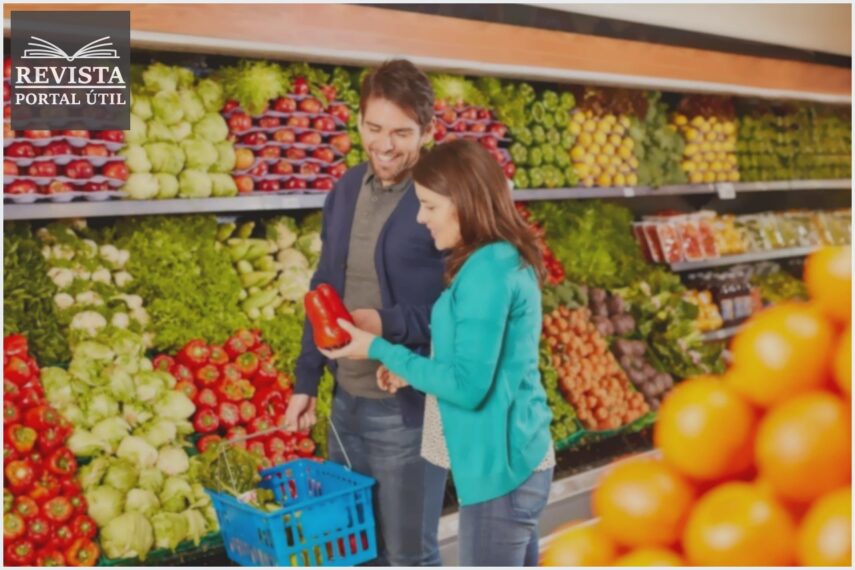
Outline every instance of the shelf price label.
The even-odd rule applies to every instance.
[[[632,187],[623,187],[622,192],[624,197],[631,198],[635,196],[635,189]]]
[[[715,186],[719,198],[723,200],[731,200],[736,198],[736,190],[734,184],[730,183],[720,183]]]

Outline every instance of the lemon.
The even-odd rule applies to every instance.
[[[689,178],[691,183],[694,184],[702,183],[704,178],[704,177],[703,173],[696,171],[691,173],[690,172]]]
[[[736,127],[735,129],[735,124],[731,121],[725,121],[722,125],[723,131],[725,134],[730,135],[735,133]]]
[[[572,122],[569,127],[569,131],[574,135],[578,136],[582,131],[582,129],[581,124],[576,122]]]
[[[740,175],[738,171],[734,171],[729,174],[729,181],[732,182],[738,182],[740,179]]]
[[[588,164],[580,163],[574,165],[574,169],[579,179],[589,176],[591,170]]]
[[[578,136],[577,143],[586,148],[590,147],[593,141],[592,135],[588,132],[583,132]]]
[[[594,178],[590,176],[580,180],[581,185],[589,188],[594,186]]]
[[[588,149],[589,153],[590,153],[596,156],[597,155],[601,153],[601,147],[599,144],[593,143],[595,144],[590,145]]]
[[[602,149],[603,154],[607,155],[608,156],[612,156],[614,155],[616,150],[614,146],[610,144],[606,144]]]
[[[721,171],[722,171],[722,166],[721,162],[717,161],[713,161],[710,165],[710,170],[717,173]]]
[[[620,173],[618,173],[613,176],[613,181],[616,186],[623,186],[627,184],[627,178],[624,174]]]
[[[639,163],[638,159],[634,156],[632,156],[629,160],[629,162],[630,166],[634,169],[638,168],[639,164]]]
[[[591,119],[587,119],[583,125],[583,131],[591,133],[597,130],[597,123]]]
[[[600,155],[596,155],[596,159],[595,160],[598,165],[602,166],[606,166],[608,165],[610,161],[608,156],[603,154],[598,154]]]
[[[603,132],[599,131],[594,133],[593,138],[595,143],[599,145],[603,145],[607,143],[608,139],[608,136]]]
[[[578,145],[573,147],[573,148],[570,152],[570,156],[573,161],[582,161],[584,157],[585,153],[585,149]]]
[[[675,125],[680,126],[685,126],[688,122],[688,120],[686,116],[682,114],[675,114],[673,118],[673,121]]]
[[[583,161],[584,163],[589,165],[593,165],[595,161],[595,159],[594,155],[589,153],[584,156]]]
[[[610,176],[606,174],[601,174],[601,175],[597,177],[597,185],[602,187],[606,187],[611,186],[612,181]]]
[[[621,115],[618,120],[620,125],[627,129],[631,126],[631,121],[629,117],[624,115]]]
[[[613,134],[609,136],[609,143],[614,146],[617,147],[621,145],[622,139],[619,135],[615,134]]]
[[[638,184],[638,179],[637,174],[633,173],[631,173],[627,175],[626,180],[627,185],[632,186],[634,186]]]
[[[619,155],[622,159],[627,160],[632,156],[632,151],[628,148],[621,146],[621,147],[617,149],[618,157]]]
[[[683,161],[681,165],[683,170],[688,173],[694,172],[696,169],[696,165],[693,161],[689,160],[687,161]]]
[[[717,140],[718,136],[715,132],[709,131],[711,132],[707,132],[705,136],[706,140],[711,142]]]
[[[699,152],[699,148],[697,144],[689,143],[684,148],[684,155],[689,157],[694,156]]]
[[[608,124],[614,124],[618,121],[617,120],[616,116],[612,114],[608,114],[602,119]]]
[[[577,110],[573,112],[572,117],[572,121],[577,124],[581,126],[586,120],[585,114],[582,112]]]
[[[635,144],[633,139],[630,137],[625,137],[621,143],[621,146],[630,150],[632,150],[633,149]]]
[[[725,172],[718,172],[716,176],[716,182],[727,182],[729,178],[729,173]]]
[[[693,117],[691,121],[690,122],[691,126],[700,129],[706,126],[706,122],[703,116],[698,115],[698,116]]]
[[[716,177],[716,173],[711,171],[707,171],[709,172],[704,173],[704,177],[703,179],[705,183],[711,183],[715,181]]]

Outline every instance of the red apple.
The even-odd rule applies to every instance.
[[[333,179],[329,178],[321,178],[314,180],[311,184],[311,188],[317,190],[322,190],[327,191],[332,190],[335,183]]]
[[[286,157],[291,160],[301,160],[306,158],[306,151],[302,149],[298,148],[290,148],[286,150]]]
[[[309,86],[305,78],[301,77],[294,78],[294,93],[297,95],[307,95],[309,92]]]
[[[9,123],[4,122],[4,128],[3,139],[12,139],[17,138],[17,134],[15,130],[12,129]]]
[[[273,128],[277,127],[282,123],[278,117],[262,117],[259,121],[259,126],[262,128]]]
[[[252,120],[250,116],[243,112],[234,112],[228,119],[228,124],[230,132],[240,133],[252,128]]]
[[[490,110],[485,108],[479,108],[477,111],[477,118],[480,119],[488,119],[492,117],[492,114]]]
[[[478,120],[478,109],[471,107],[460,113],[460,117],[466,120]]]
[[[48,161],[39,161],[31,164],[27,171],[29,176],[40,177],[56,177],[58,169],[55,163]]]
[[[298,135],[298,142],[305,144],[312,145],[316,145],[321,144],[322,140],[321,135],[316,132],[308,132]]]
[[[469,126],[469,132],[478,133],[483,133],[487,131],[487,125],[486,125],[482,123],[474,123],[470,125]]]
[[[259,191],[268,192],[272,192],[280,190],[280,184],[278,180],[262,180],[257,185]]]
[[[333,118],[328,116],[317,117],[313,122],[313,128],[317,130],[324,131],[336,131],[336,126],[335,122]]]
[[[265,144],[269,140],[266,134],[262,132],[254,132],[243,136],[241,139],[242,143],[252,146],[257,146]]]
[[[296,134],[293,130],[289,129],[280,129],[275,131],[273,135],[274,140],[281,143],[292,143],[296,141]]]
[[[266,162],[261,161],[253,167],[249,172],[250,175],[258,177],[266,175],[268,172],[268,166]]]
[[[293,177],[288,179],[284,185],[284,188],[289,189],[306,189],[307,185],[306,181],[295,177]]]
[[[95,192],[106,191],[110,189],[108,182],[102,182],[98,183],[94,182],[88,182],[83,185],[83,192]]]
[[[453,109],[446,109],[441,116],[442,121],[450,125],[454,123],[457,119],[457,115]]]
[[[337,93],[336,87],[328,84],[321,87],[321,91],[325,99],[329,102],[334,101]]]
[[[103,167],[102,171],[103,175],[109,178],[118,179],[123,181],[127,180],[129,173],[128,168],[124,162],[111,162]]]
[[[86,179],[94,176],[94,168],[88,161],[82,160],[74,160],[65,165],[65,173],[69,178],[78,179]]]
[[[266,146],[259,152],[259,156],[263,158],[279,158],[281,155],[281,148],[277,146]]]
[[[492,136],[484,136],[479,139],[480,144],[490,150],[498,148],[498,140]]]
[[[5,58],[4,61],[4,78],[8,80],[11,76],[12,65],[12,61],[11,58]]]
[[[14,176],[19,174],[19,169],[16,163],[8,160],[4,160],[4,175]]]
[[[90,132],[87,130],[66,130],[62,131],[62,135],[67,137],[80,138],[90,138]]]
[[[326,173],[336,178],[340,178],[347,170],[347,165],[343,162],[332,166],[326,169]]]
[[[283,113],[292,113],[296,111],[297,107],[297,101],[289,97],[280,97],[273,103],[273,110]]]
[[[507,132],[507,127],[501,123],[491,123],[487,131],[493,134],[499,138],[504,138]]]
[[[301,175],[310,176],[319,174],[321,170],[321,166],[319,164],[306,162],[301,165],[299,171]]]
[[[345,133],[343,133],[332,136],[329,141],[330,145],[334,147],[338,151],[343,154],[345,154],[350,151],[352,144],[349,135]]]
[[[236,170],[244,170],[251,167],[255,160],[255,156],[252,150],[244,147],[235,149],[235,154],[236,158],[235,167]]]
[[[314,114],[318,113],[322,111],[323,107],[320,101],[314,98],[306,98],[299,102],[298,107],[299,110],[308,113]]]
[[[310,120],[309,117],[303,116],[291,116],[286,123],[286,126],[296,128],[309,128],[310,124]]]
[[[335,159],[335,155],[331,149],[325,147],[323,148],[318,148],[312,153],[312,157],[327,163],[333,162]]]
[[[444,123],[436,122],[434,130],[434,141],[439,142],[443,140],[447,133],[447,128]]]
[[[338,119],[343,123],[347,123],[350,117],[350,111],[347,105],[340,103],[336,103],[329,106],[328,110],[329,114],[330,114]]]
[[[105,146],[96,144],[87,144],[81,149],[80,154],[84,156],[90,156],[105,157],[109,156],[109,151]]]
[[[98,133],[97,138],[107,141],[114,142],[124,142],[124,132],[120,130],[105,130]]]
[[[288,175],[293,174],[294,170],[293,165],[286,160],[280,160],[273,165],[272,170],[273,173],[279,175]]]
[[[23,130],[23,137],[29,139],[40,139],[47,138],[51,137],[51,130]]]
[[[222,109],[221,110],[222,113],[228,113],[238,108],[239,106],[238,102],[234,100],[228,100],[224,105]]]
[[[9,84],[5,82],[4,83],[4,91],[3,95],[4,99],[4,102],[10,101],[11,95],[11,89]]]
[[[503,167],[504,175],[509,179],[513,178],[516,172],[516,167],[514,163],[509,160]]]
[[[41,156],[61,156],[74,154],[71,145],[64,141],[57,141],[50,143],[42,149]]]
[[[447,105],[445,100],[441,99],[436,99],[434,103],[434,108],[435,112],[440,113],[445,109]]]
[[[27,180],[18,180],[5,187],[5,192],[12,194],[32,194],[37,192],[37,187],[35,182]]]
[[[45,187],[43,192],[46,194],[57,194],[69,192],[73,190],[72,185],[66,182],[55,180]]]
[[[246,175],[242,175],[236,176],[234,178],[239,193],[245,193],[252,192],[254,188],[254,182],[250,176]]]
[[[465,132],[469,129],[467,125],[464,121],[460,120],[452,127],[452,130],[456,132]]]
[[[18,143],[14,143],[5,149],[5,155],[12,157],[19,157],[30,158],[36,156],[36,151],[32,144],[25,142],[20,142]],[[55,145],[59,143],[51,143]],[[49,148],[52,145],[48,145]]]

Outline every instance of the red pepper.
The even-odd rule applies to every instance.
[[[187,381],[182,381],[175,384],[175,389],[182,392],[192,401],[196,396],[199,390],[195,384],[191,382]]]
[[[239,426],[235,426],[228,430],[226,434],[226,440],[231,441],[237,438],[242,438],[246,436],[247,432],[246,428]],[[246,449],[247,445],[246,441],[241,441],[233,444],[233,445],[242,449]]]
[[[209,357],[209,363],[218,367],[221,367],[229,363],[230,359],[228,354],[222,345],[211,345],[211,351]]]
[[[264,442],[257,440],[253,441],[250,441],[247,446],[248,451],[260,457],[264,457],[266,452]]]
[[[35,478],[35,472],[32,465],[29,460],[15,460],[7,464],[4,471],[6,478],[5,484],[15,493],[20,495],[28,491],[34,482]]]
[[[45,460],[44,455],[40,452],[36,450],[32,452],[26,456],[33,468],[35,479],[39,479],[45,470]]]
[[[24,424],[40,432],[50,427],[58,427],[60,422],[61,416],[55,409],[47,405],[40,405],[26,411],[25,416]]]
[[[49,546],[54,549],[63,550],[71,544],[75,538],[70,524],[64,524],[55,528],[53,537],[49,543]]]
[[[152,360],[153,369],[161,371],[170,372],[175,365],[175,360],[171,356],[164,354],[159,354]]]
[[[201,437],[197,442],[197,448],[200,453],[204,453],[207,449],[220,443],[222,440],[221,436],[214,434],[209,434]]]
[[[257,408],[257,413],[271,416],[275,416],[279,414],[284,413],[287,406],[284,400],[282,392],[273,386],[258,390],[252,400]]]
[[[241,354],[247,351],[246,345],[238,338],[233,336],[228,339],[224,346],[224,348],[230,359],[234,360]]]
[[[308,457],[314,454],[316,448],[316,444],[311,438],[305,438],[300,440],[297,444],[296,452],[299,456],[304,457]]]
[[[52,473],[45,471],[35,481],[28,494],[32,498],[40,505],[59,495],[60,489],[60,485],[58,480]]]
[[[9,424],[17,423],[20,419],[20,411],[17,405],[12,401],[4,400],[4,427]]]
[[[216,385],[216,393],[221,401],[225,400],[233,402],[239,402],[245,399],[244,397],[243,390],[240,384],[241,380],[235,380],[224,378]]]
[[[237,330],[232,336],[239,339],[243,344],[247,350],[251,350],[256,347],[259,341],[259,336],[247,329],[243,328]]]
[[[15,500],[15,496],[10,489],[4,488],[4,514],[12,512]]]
[[[36,516],[28,521],[28,527],[27,536],[34,544],[39,545],[45,544],[51,538],[51,526],[47,519],[42,516]]]
[[[65,478],[61,483],[61,495],[65,497],[70,498],[78,496],[82,493],[82,489],[79,483],[75,480],[70,478]]]
[[[61,524],[66,522],[72,517],[74,510],[69,499],[65,497],[58,496],[51,499],[44,504],[42,508],[46,518],[52,523]]]
[[[253,377],[253,381],[256,386],[261,387],[269,385],[277,380],[278,373],[272,361],[268,360],[262,360],[260,363],[256,372]]]
[[[249,425],[248,429],[248,433],[252,434],[265,431],[270,429],[274,427],[273,421],[271,417],[267,415],[263,415],[255,418]]]
[[[258,356],[254,353],[250,352],[245,352],[237,357],[235,363],[244,378],[252,378],[259,369],[260,363]]]
[[[31,498],[27,496],[20,496],[16,498],[13,510],[23,518],[27,520],[31,519],[39,514],[39,508],[37,503]]]
[[[30,566],[34,560],[35,554],[35,548],[32,542],[26,540],[9,543],[5,549],[5,561],[15,566]]]
[[[77,567],[86,566],[93,566],[97,563],[100,553],[98,546],[89,539],[83,538],[78,538],[65,550],[65,560],[68,565]]]
[[[294,382],[293,376],[285,372],[277,372],[276,386],[282,390],[287,389],[293,388]]]
[[[179,363],[174,366],[171,370],[173,376],[177,382],[195,382],[195,378],[192,370],[188,367],[184,365]]]
[[[314,339],[317,346],[326,349],[343,346],[350,342],[350,335],[337,324],[338,318],[353,322],[352,318],[335,290],[329,284],[319,284],[314,291],[310,291],[304,298],[304,303],[307,317],[312,325]]]
[[[292,433],[286,433],[284,438],[285,444],[285,454],[291,454],[296,453],[297,443],[297,436]]]
[[[26,528],[26,524],[23,518],[16,513],[5,513],[3,519],[4,542],[9,542],[14,541],[20,538],[25,534]]]
[[[14,447],[12,447],[11,443],[7,441],[4,441],[3,448],[4,452],[3,461],[4,465],[16,460],[20,458],[21,456]]]
[[[75,538],[93,539],[97,532],[97,526],[93,519],[85,514],[81,514],[74,517],[71,524],[71,527]]]
[[[233,402],[224,401],[220,403],[217,409],[221,425],[227,429],[236,426],[240,420],[240,414],[238,405]]]
[[[286,454],[282,452],[276,453],[268,453],[267,457],[270,461],[272,465],[276,466],[287,462]]]
[[[266,360],[271,358],[274,354],[272,348],[268,344],[264,343],[259,343],[252,351],[262,360]]]
[[[47,467],[49,471],[59,476],[68,476],[72,475],[76,472],[77,466],[76,458],[68,448],[62,447],[54,451],[49,458]]]
[[[40,384],[30,382],[22,388],[19,403],[22,410],[28,409],[41,404],[43,400],[43,391]]]
[[[88,511],[88,505],[86,500],[84,496],[80,494],[68,496],[69,501],[74,511],[74,515],[82,514],[86,514]]]
[[[243,400],[251,399],[254,395],[256,390],[250,381],[245,379],[240,379],[237,383],[241,395]]]
[[[11,356],[4,368],[4,379],[7,379],[20,386],[28,382],[32,377],[32,372],[28,360],[19,356]]]
[[[216,431],[219,426],[219,418],[214,410],[207,408],[197,412],[193,422],[195,431],[201,433],[210,433]]]
[[[207,364],[198,369],[195,375],[196,383],[202,387],[212,387],[220,380],[220,371],[214,364]]]
[[[65,566],[65,559],[63,555],[52,547],[42,551],[36,556],[36,566],[41,567],[52,567]]]
[[[219,400],[214,390],[210,388],[204,388],[199,391],[193,401],[197,408],[215,408],[217,405]]]
[[[268,457],[277,454],[282,454],[286,453],[286,443],[284,438],[277,435],[272,435],[268,440],[266,444],[266,450]]]
[[[207,364],[210,353],[210,348],[202,339],[195,339],[190,341],[181,349],[177,355],[177,361],[193,369],[197,369]]]
[[[3,341],[4,349],[4,355],[9,357],[27,355],[28,353],[28,343],[25,336],[17,334],[5,336]]]
[[[8,401],[19,402],[21,398],[22,394],[21,388],[10,380],[4,378],[4,386],[3,393],[4,401]]]
[[[257,408],[253,402],[245,400],[239,403],[239,410],[240,422],[244,424],[248,424],[250,422],[256,417],[257,413]]]
[[[37,432],[33,429],[20,424],[13,424],[8,427],[6,436],[12,445],[18,453],[25,454],[29,453],[35,447],[37,436]]]
[[[65,431],[59,427],[50,427],[41,431],[40,429],[38,440],[38,450],[44,454],[48,454],[62,444],[67,435]]]
[[[243,377],[241,372],[237,365],[233,363],[229,363],[224,366],[221,371],[221,379],[227,379],[237,381],[241,380]]]

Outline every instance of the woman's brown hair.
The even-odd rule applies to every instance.
[[[449,197],[456,208],[462,237],[461,243],[450,251],[447,259],[445,279],[448,285],[471,254],[484,245],[499,241],[507,241],[516,247],[525,265],[532,266],[541,284],[545,276],[543,259],[535,237],[514,206],[504,173],[492,155],[481,144],[461,139],[439,145],[423,154],[413,170],[413,178],[416,183],[434,192]]]

